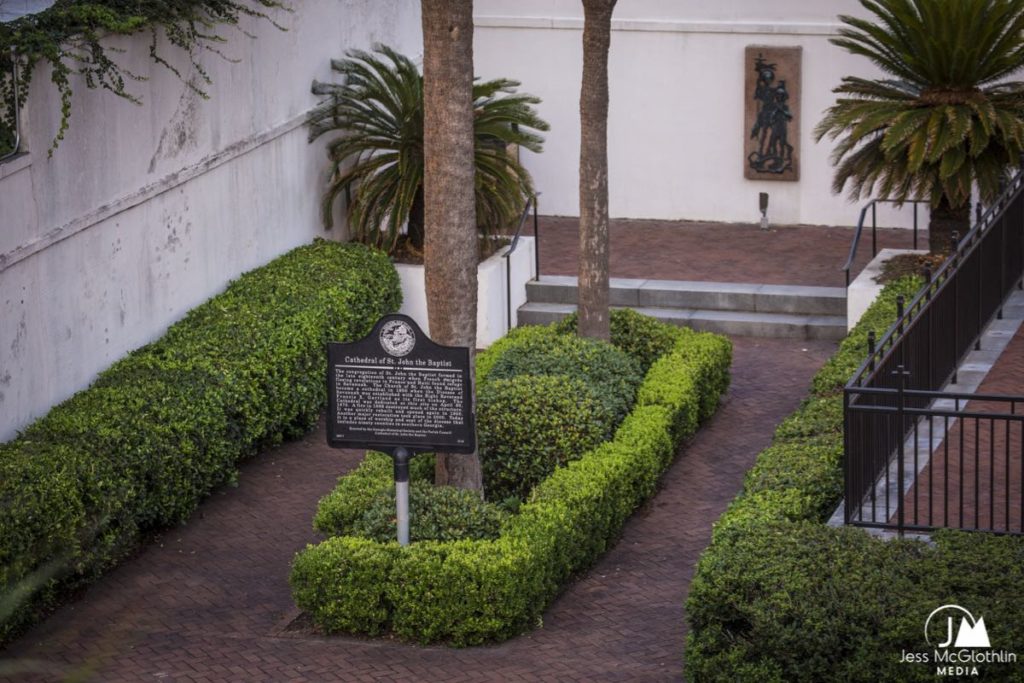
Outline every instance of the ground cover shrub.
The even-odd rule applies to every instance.
[[[873,332],[879,342],[896,319],[897,297],[903,296],[907,305],[923,284],[923,278],[913,276],[900,279],[886,286],[876,300],[869,308],[851,331],[840,343],[838,351],[828,360],[815,376],[812,383],[812,393],[816,396],[823,396],[839,392],[866,358],[867,354],[869,333]]]
[[[513,515],[503,523],[498,538],[485,540],[425,541],[400,548],[392,542],[366,546],[366,539],[340,535],[298,553],[291,577],[293,598],[324,631],[378,634],[388,631],[403,639],[465,646],[509,638],[535,625],[544,609],[569,579],[590,565],[616,538],[625,520],[655,489],[660,474],[670,462],[681,440],[691,434],[700,420],[701,406],[715,405],[728,385],[728,363],[732,353],[729,340],[715,335],[683,332],[644,378],[637,392],[639,398],[608,442],[604,441],[538,483]],[[522,344],[547,343],[551,328],[526,329],[509,334],[476,359],[482,392],[517,382],[536,387],[545,382],[573,382],[559,377],[522,375],[510,380],[495,377],[491,370],[501,362],[500,356]],[[391,487],[391,473],[373,460],[357,468],[352,475],[360,479],[377,478],[383,491]],[[325,529],[323,507],[339,508],[335,491],[322,499],[317,528]],[[351,490],[365,491],[366,482],[351,485]],[[348,488],[345,477],[338,488]]]
[[[485,539],[496,538],[502,524],[509,515],[496,505],[483,501],[476,492],[449,486],[436,486],[428,482],[418,481],[410,485],[409,503],[410,507],[410,541],[453,541],[467,539]],[[395,494],[392,486],[383,496],[378,496],[352,526],[352,534],[385,543],[396,537]]]
[[[635,359],[645,373],[656,360],[675,347],[677,341],[684,336],[693,334],[693,330],[662,323],[655,319],[628,308],[612,310],[610,316],[610,343]],[[574,312],[555,325],[560,332],[576,334],[578,321],[578,313]]]
[[[133,548],[143,530],[184,521],[210,489],[235,478],[235,462],[312,425],[326,401],[326,341],[356,339],[366,334],[381,314],[395,310],[401,301],[397,273],[384,255],[360,245],[345,245],[319,240],[238,278],[222,293],[190,312],[159,340],[132,353],[101,374],[92,386],[59,405],[0,450],[0,641],[30,621],[74,587],[97,575]]]
[[[582,381],[562,375],[542,376],[522,375],[506,379],[492,379],[479,388],[477,399],[478,440],[486,494],[489,500],[500,501],[510,497],[525,499],[534,486],[552,473],[556,468],[580,457],[586,452],[611,436],[613,417],[606,403],[601,401],[596,391]]]
[[[309,546],[294,559],[290,577],[293,598],[297,604],[309,613],[317,625],[327,632],[355,632],[373,636],[383,633],[388,622],[391,608],[385,597],[386,581],[382,579],[390,574],[400,549],[396,541],[382,543],[366,538],[348,535],[332,537],[321,543]]]
[[[985,617],[993,647],[1019,651],[1024,638],[1018,615],[1024,612],[1024,599],[1017,587],[1024,576],[1024,539],[950,531],[935,532],[932,546],[909,540],[882,541],[859,529],[824,526],[842,496],[842,372],[853,373],[865,356],[867,331],[873,329],[880,336],[895,318],[895,296],[913,294],[915,280],[903,280],[889,286],[813,380],[811,398],[778,426],[772,445],[760,454],[740,493],[715,525],[712,542],[700,559],[686,604],[688,626],[684,673],[689,681],[821,681],[934,680],[935,666],[899,664],[901,653],[929,650],[922,633],[926,616],[942,604],[957,603]],[[1014,666],[983,664],[985,680],[1022,680],[1020,670]]]
[[[484,383],[522,376],[562,376],[578,380],[591,390],[595,399],[604,404],[607,414],[611,415],[611,426],[618,425],[633,405],[637,388],[644,377],[636,360],[608,343],[561,333],[552,327],[547,334],[536,334],[520,337],[516,343],[504,349],[491,365]]]
[[[393,488],[393,462],[390,456],[376,451],[368,451],[358,468],[339,479],[335,488],[320,500],[313,523],[314,528],[321,533],[332,536],[350,533],[352,527],[373,503]],[[433,481],[434,458],[427,453],[414,456],[410,462],[410,482]]]

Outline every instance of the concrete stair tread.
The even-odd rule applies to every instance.
[[[830,287],[718,282],[654,280],[612,278],[610,284],[610,301],[613,306],[690,309],[695,310],[722,310],[833,316],[846,315],[846,289],[841,287]],[[577,278],[570,276],[543,276],[540,280],[527,283],[528,301],[538,303],[566,304],[575,302],[577,295]]]
[[[710,281],[695,281],[617,278],[610,278],[610,287],[621,289],[639,288],[648,289],[663,289],[679,291],[727,291],[739,293],[765,293],[804,296],[820,296],[846,300],[846,288],[840,287],[724,282]],[[575,276],[556,276],[544,275],[538,280],[533,280],[528,284],[555,285],[576,287],[579,279]]]
[[[633,306],[639,312],[673,324],[684,325],[698,329],[742,336],[836,339],[842,338],[846,332],[845,317],[832,315],[806,315],[770,312],[696,309]],[[555,321],[573,313],[576,309],[575,304],[561,303],[529,302],[519,309],[520,324],[543,324]]]

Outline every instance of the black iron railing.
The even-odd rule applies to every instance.
[[[877,256],[877,206],[882,203],[901,204],[895,200],[881,199],[876,198],[871,200],[861,208],[856,228],[847,259],[842,269],[845,273],[846,287],[849,287],[851,280],[850,275],[856,256],[868,213],[870,210],[871,222],[871,235],[872,257]],[[913,248],[918,250],[918,231],[919,223],[918,204],[928,204],[927,200],[907,200],[901,203],[911,203],[913,208]]]
[[[1021,482],[1024,478],[1024,397],[909,390],[898,388],[859,388],[857,401],[847,401],[846,523],[853,525],[922,533],[938,528],[954,528],[1020,535],[1024,529]],[[895,442],[895,453],[885,450]]]
[[[513,326],[512,313],[511,256],[518,246],[521,233],[527,219],[532,210],[533,219],[535,259],[539,259],[539,236],[537,236],[538,224],[537,202],[540,192],[529,197],[522,213],[509,247],[504,255],[505,262],[507,327],[510,331]],[[539,279],[539,260],[535,260],[536,273]]]
[[[923,419],[933,431],[935,418],[961,420],[972,416],[995,423],[1018,424],[1015,405],[1024,399],[1010,398],[1010,416],[974,410],[959,414],[962,397],[938,393],[948,380],[956,381],[956,369],[971,347],[977,347],[983,329],[993,317],[1001,317],[1003,303],[1014,286],[1020,287],[1024,264],[1024,177],[1018,172],[1000,198],[988,208],[971,231],[962,239],[955,238],[951,255],[906,306],[899,299],[897,320],[878,342],[869,336],[868,356],[844,390],[844,404],[846,523],[904,529],[949,526],[930,517],[925,525],[907,525],[903,495],[892,495],[879,502],[879,490],[889,490],[887,477],[896,476],[898,490],[903,493],[909,481],[917,481],[919,469],[909,470],[903,456],[907,439]],[[953,413],[936,407],[935,402],[953,398]],[[949,424],[943,423],[943,438],[948,437]],[[863,511],[871,508],[871,519],[864,519]]]

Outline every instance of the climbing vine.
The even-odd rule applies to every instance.
[[[17,60],[19,74],[19,100],[25,102],[34,67],[41,62],[49,65],[51,82],[60,94],[61,110],[60,125],[50,150],[51,154],[63,138],[69,124],[73,91],[72,75],[80,74],[88,88],[102,88],[135,103],[141,100],[129,90],[128,83],[145,79],[118,64],[115,58],[120,49],[103,44],[103,38],[112,34],[125,35],[148,31],[152,36],[149,53],[153,60],[173,72],[205,99],[208,95],[203,88],[213,82],[199,62],[200,51],[211,51],[227,59],[218,47],[227,40],[218,32],[225,26],[236,27],[243,16],[259,17],[284,30],[267,12],[274,9],[289,10],[286,0],[59,0],[43,11],[0,24],[0,102],[0,152],[11,143],[15,109],[15,85],[11,76],[13,60]],[[160,35],[164,35],[170,45],[188,55],[198,79],[186,79],[160,52]]]

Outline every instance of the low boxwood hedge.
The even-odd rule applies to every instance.
[[[864,358],[869,329],[880,338],[895,318],[897,295],[911,296],[921,281],[907,278],[888,287],[813,380],[811,397],[777,428],[772,445],[760,454],[740,493],[715,526],[711,545],[701,556],[686,605],[688,628],[684,673],[690,681],[822,681],[935,680],[936,666],[900,663],[902,652],[930,651],[923,637],[924,622],[932,609],[954,602],[985,618],[993,648],[1024,652],[1024,596],[1019,589],[1024,575],[1024,539],[949,531],[933,533],[932,544],[909,540],[882,540],[856,528],[832,528],[823,524],[842,498],[842,386]],[[1020,665],[981,664],[984,680],[1024,680]]]
[[[235,477],[235,463],[266,445],[309,429],[325,403],[325,343],[330,340],[353,340],[366,334],[381,314],[397,310],[401,297],[397,274],[385,255],[360,245],[345,245],[319,240],[238,278],[222,293],[190,312],[159,340],[133,352],[101,374],[94,384],[56,407],[0,450],[0,642],[76,586],[98,574],[133,549],[142,530],[183,521],[211,489]]]
[[[600,401],[595,390],[580,380],[560,375],[545,376],[522,375],[504,379],[495,379],[482,384],[477,393],[478,441],[485,489],[488,499],[498,501],[511,497],[525,499],[534,486],[547,477],[559,466],[576,459],[610,437],[615,421],[606,402]]]
[[[410,542],[430,540],[447,541],[496,538],[508,514],[505,509],[481,499],[475,491],[449,486],[436,486],[426,481],[416,481],[410,485],[409,497],[410,519]],[[394,489],[390,488],[383,496],[378,497],[356,522],[351,527],[352,535],[361,536],[382,542],[388,542],[396,537],[396,502]]]
[[[660,323],[657,319],[639,313],[632,309],[613,309],[610,318],[610,340],[611,344],[633,357],[645,373],[655,361],[673,349],[681,337],[694,334],[692,329]],[[578,313],[574,312],[555,325],[555,329],[561,332],[575,334],[578,326]]]
[[[612,438],[555,471],[533,489],[527,501],[504,524],[497,540],[427,541],[400,548],[394,543],[367,544],[364,539],[338,535],[297,554],[291,578],[294,600],[326,632],[347,632],[374,635],[389,631],[403,639],[465,646],[508,638],[535,625],[545,607],[570,577],[588,566],[613,542],[626,518],[652,491],[680,442],[695,430],[703,407],[715,405],[728,385],[731,344],[721,336],[683,332],[654,364],[637,392],[638,400]],[[356,510],[370,497],[390,488],[391,474],[375,454],[339,483],[339,487],[321,501],[316,524],[320,530],[339,529],[347,533]],[[549,335],[550,331],[525,328],[496,343],[478,358],[478,375],[485,383],[499,356],[523,341]],[[342,490],[357,494],[350,499],[338,493]]]
[[[590,388],[594,399],[604,404],[604,408],[615,426],[625,417],[635,400],[636,391],[643,378],[638,362],[629,355],[610,344],[559,332],[552,327],[544,328],[548,334],[534,334],[519,338],[516,343],[503,350],[490,366],[482,387],[495,380],[517,378],[523,376],[558,376],[580,381]]]

